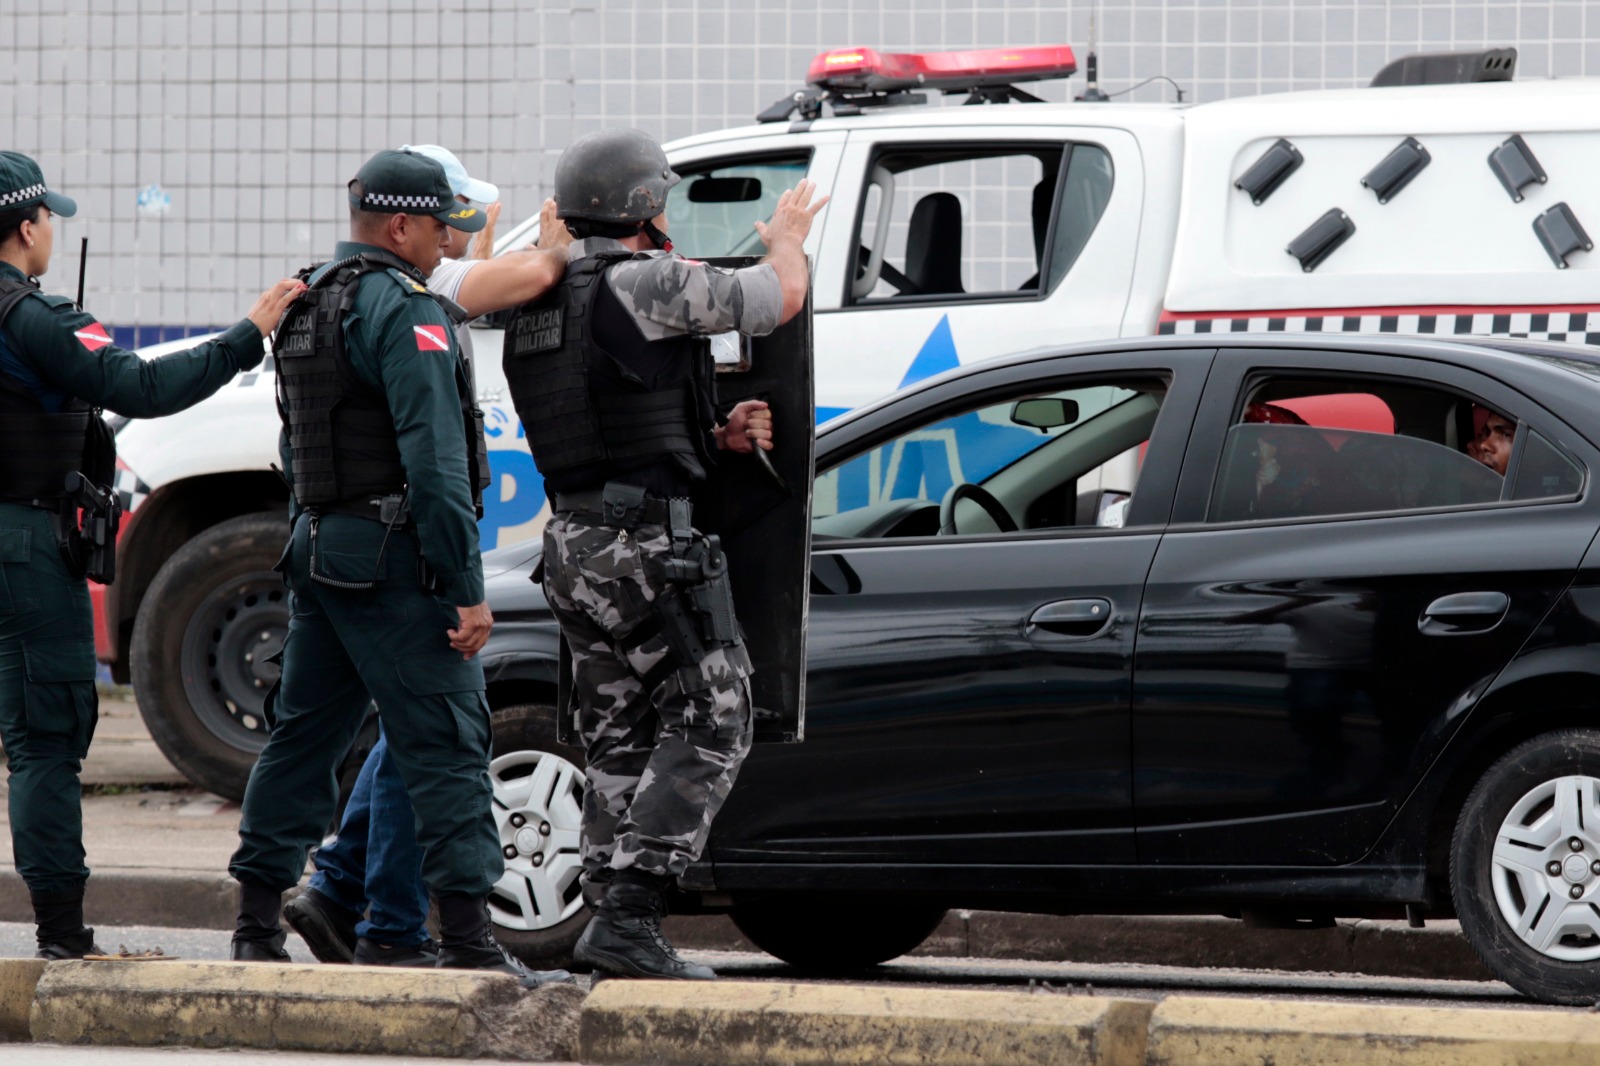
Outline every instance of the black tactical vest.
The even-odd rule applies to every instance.
[[[279,411],[289,439],[293,471],[293,493],[299,506],[376,517],[377,511],[366,504],[369,498],[404,494],[407,484],[393,419],[383,394],[362,384],[353,371],[345,345],[344,317],[354,304],[361,280],[370,273],[391,271],[399,282],[422,284],[423,277],[401,259],[379,253],[363,253],[333,264],[308,283],[308,289],[292,304],[277,332],[273,346]],[[483,415],[473,396],[470,368],[458,358],[456,378],[461,405],[474,507],[481,518],[483,492],[489,482]],[[460,312],[459,307],[430,293],[448,311]]]
[[[73,397],[59,413],[48,413],[39,398],[15,378],[0,371],[0,500],[54,503],[67,497],[67,476],[79,471],[98,487],[108,490],[115,476],[115,442],[111,432],[90,405]],[[0,326],[22,300],[38,289],[37,284],[20,280],[0,275]]]
[[[544,296],[519,308],[506,329],[503,352],[505,376],[538,469],[557,492],[599,486],[631,469],[665,461],[674,462],[694,482],[705,479],[706,439],[715,422],[709,397],[710,360],[688,335],[654,343],[681,347],[680,357],[691,372],[667,386],[650,389],[595,340],[593,311],[608,268],[631,257],[625,253],[586,257],[569,266],[563,282]]]

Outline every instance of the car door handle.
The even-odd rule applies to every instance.
[[[1037,628],[1064,635],[1083,637],[1093,635],[1107,626],[1113,614],[1109,600],[1095,598],[1056,601],[1042,605],[1031,613],[1027,621],[1029,628]]]
[[[1419,631],[1426,635],[1444,636],[1486,632],[1496,628],[1508,611],[1511,600],[1506,593],[1495,591],[1479,591],[1453,594],[1438,598],[1426,607],[1419,621]]]

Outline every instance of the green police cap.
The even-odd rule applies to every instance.
[[[352,185],[349,200],[352,206],[364,211],[431,215],[451,227],[468,232],[477,232],[488,224],[485,212],[457,202],[443,167],[437,161],[415,152],[402,150],[384,150],[375,154],[360,168]],[[359,183],[362,193],[358,196],[354,190],[355,183]]]
[[[70,198],[47,189],[41,170],[33,159],[20,153],[0,150],[0,211],[7,211],[41,203],[54,213],[64,217],[72,217],[76,212],[76,202]]]

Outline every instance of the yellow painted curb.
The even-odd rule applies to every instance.
[[[43,959],[0,959],[0,1041],[25,1041],[29,1039],[29,1014],[37,984],[47,964]]]
[[[1407,1066],[1577,1066],[1600,1063],[1600,1015],[1553,1009],[1513,1010],[1464,1007],[1407,1007],[1318,1002],[1175,996],[1158,1004],[1149,1024],[1148,1066],[1238,1066],[1245,1063],[1270,1063],[1274,1066],[1381,1066],[1398,1063]]]
[[[1056,994],[719,981],[714,983],[609,980],[601,983],[585,1000],[580,1021],[579,1058],[590,1063],[718,1064],[916,1064],[920,1066],[1142,1066],[1151,1002]]]
[[[174,961],[146,963],[66,962],[49,964],[35,990],[30,1020],[33,1040],[61,1044],[178,1045],[445,1056],[488,1056],[541,1059],[570,1057],[582,992],[571,985],[524,991],[509,977],[457,971],[363,967]]]

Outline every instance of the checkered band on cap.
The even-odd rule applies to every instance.
[[[31,199],[43,196],[47,192],[46,184],[39,183],[16,190],[0,193],[0,207],[16,204]]]
[[[437,210],[446,205],[442,201],[442,197],[431,195],[368,193],[362,199],[362,207],[415,208]]]

